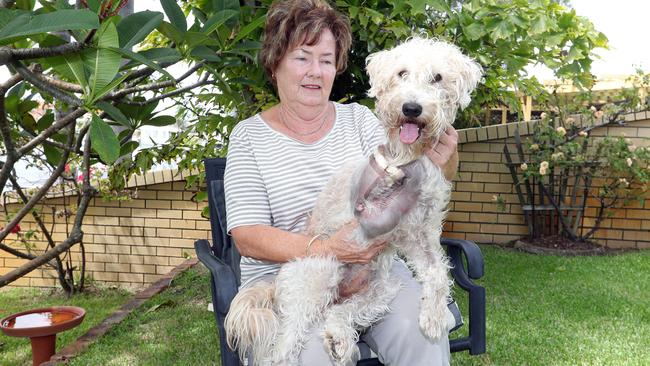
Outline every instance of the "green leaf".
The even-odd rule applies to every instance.
[[[81,86],[87,96],[91,92],[88,88],[88,76],[84,67],[84,63],[80,53],[75,53],[73,54],[68,54],[63,56],[63,58],[70,71],[79,85]]]
[[[57,166],[60,162],[62,157],[62,152],[57,148],[46,143],[44,145],[43,143],[43,148],[46,159],[49,164],[53,166]]]
[[[239,2],[238,0],[211,0],[210,2],[212,6],[212,11],[217,12],[229,9],[239,11],[240,7]]]
[[[144,40],[154,29],[160,25],[164,18],[162,12],[144,11],[142,12],[134,13],[122,19],[117,26],[117,30],[119,35],[119,48],[128,49]]]
[[[187,29],[187,24],[185,15],[176,0],[161,0],[161,4],[163,8],[165,13],[169,19],[171,23],[178,29],[184,33]]]
[[[483,36],[484,36],[486,32],[484,28],[481,24],[477,23],[471,23],[471,24],[465,27],[463,27],[463,34],[470,40],[475,40],[479,39]]]
[[[151,119],[142,123],[143,125],[158,126],[158,127],[171,125],[175,123],[176,123],[176,118],[172,116],[164,115],[162,116],[158,116]]]
[[[231,18],[239,14],[238,12],[233,10],[222,10],[211,17],[206,21],[201,31],[207,35],[208,35],[218,28]]]
[[[545,15],[541,15],[535,19],[530,30],[530,33],[534,35],[543,33],[547,31],[547,18]]]
[[[119,155],[121,156],[128,155],[126,154],[131,155],[134,150],[140,145],[137,141],[130,141],[121,146]]]
[[[190,54],[191,56],[200,60],[204,60],[214,62],[220,62],[221,58],[217,55],[215,51],[206,46],[198,46],[192,50]]]
[[[173,48],[154,48],[142,51],[141,51],[136,54],[141,55],[151,62],[164,63],[173,63],[179,61],[182,57],[180,53],[177,49]],[[132,61],[127,64],[122,67],[124,68],[130,68],[140,63]]]
[[[164,69],[157,64],[148,60],[148,59],[139,54],[133,52],[127,49],[118,48],[114,47],[111,47],[110,50],[114,51],[130,59],[150,67],[166,76],[170,79],[174,79],[175,78]]]
[[[38,133],[44,130],[48,127],[51,126],[54,121],[54,114],[50,112],[47,112],[46,114],[41,117],[38,121],[36,125],[36,129]]]
[[[265,21],[266,17],[266,15],[262,15],[248,24],[240,30],[235,38],[232,42],[232,44],[234,44],[238,42],[242,39],[249,35],[250,33],[263,25]]]
[[[97,91],[93,94],[93,98],[91,102],[91,104],[93,103],[112,90],[121,83],[132,74],[130,73],[124,73],[123,75],[111,81],[111,82],[101,89]]]
[[[171,24],[165,21],[163,21],[157,26],[157,30],[166,37],[178,45],[182,44],[184,39],[183,35],[182,35],[178,29]]]
[[[189,31],[185,33],[185,41],[189,49],[192,49],[200,45],[218,45],[217,41],[213,38],[208,36],[201,32],[195,32]]]
[[[508,22],[504,20],[505,21],[499,21],[492,30],[492,39],[494,40],[503,39],[507,39],[512,33],[512,25]]]
[[[15,37],[20,37],[43,33],[68,30],[94,29],[99,27],[98,15],[87,9],[73,10],[60,10],[50,13],[35,15],[22,15],[15,19],[0,30],[0,43]]]
[[[113,120],[124,126],[128,128],[132,128],[133,127],[131,123],[127,117],[116,107],[109,103],[104,101],[96,103],[96,106],[100,108],[106,112]]]
[[[114,132],[109,125],[94,114],[92,116],[89,133],[92,147],[99,155],[102,160],[108,164],[113,163],[119,156],[120,145]]]
[[[91,72],[89,80],[89,86],[91,93],[90,99],[93,101],[100,97],[100,91],[103,91],[111,82],[119,70],[121,58],[119,54],[109,49],[115,47],[119,44],[117,31],[115,25],[111,22],[104,22],[98,31],[96,36],[98,40],[98,48],[90,51],[85,54],[84,62]]]

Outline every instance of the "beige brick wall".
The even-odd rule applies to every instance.
[[[137,190],[137,197],[128,201],[105,201],[93,199],[83,224],[85,253],[87,262],[87,275],[97,281],[131,287],[139,287],[155,281],[184,260],[187,255],[194,255],[193,242],[197,239],[210,239],[209,221],[200,215],[204,205],[191,201],[196,190],[187,190],[182,180],[187,174],[151,172],[130,180],[128,186]],[[482,243],[504,243],[527,234],[520,206],[514,192],[510,175],[504,164],[502,151],[505,140],[511,143],[515,127],[519,127],[523,134],[527,134],[532,122],[512,124],[460,131],[460,167],[455,183],[449,215],[445,227],[445,236],[467,239]],[[604,245],[611,247],[650,248],[650,199],[643,208],[637,204],[625,209],[617,210],[612,218],[606,220],[596,239]],[[602,128],[594,131],[595,135],[617,135],[623,132],[638,145],[650,145],[650,122],[644,114],[631,116],[628,126],[622,127]],[[66,231],[72,227],[72,218],[67,225],[60,216],[53,221],[52,211],[75,205],[76,197],[46,199],[40,206],[46,225],[54,228],[53,237],[58,243],[67,237]],[[11,284],[15,286],[57,286],[53,270],[40,269]],[[4,251],[0,251],[0,274],[4,274],[24,263]],[[28,216],[21,223],[22,230],[37,228],[32,216]],[[505,212],[499,211],[493,199],[494,194],[505,198]],[[34,253],[42,253],[47,243],[43,241],[35,241]],[[590,208],[585,224],[593,222],[594,208]],[[71,254],[76,260],[79,256],[79,246],[75,246]],[[10,245],[15,239],[15,235],[10,235],[4,242]],[[18,205],[9,205],[8,210],[17,210]]]
[[[534,122],[522,122],[512,124],[464,130],[459,131],[461,143],[459,147],[460,162],[459,171],[455,181],[450,210],[445,229],[446,236],[471,240],[482,243],[505,243],[527,234],[527,229],[509,171],[504,164],[503,146],[506,142],[514,147],[513,136],[515,127],[519,127],[522,135],[527,134]],[[596,233],[595,240],[605,246],[615,248],[650,248],[650,199],[642,208],[637,201],[625,208],[614,210],[613,217],[604,220],[601,230]],[[643,112],[626,116],[628,123],[624,126],[598,128],[591,132],[591,136],[619,136],[623,133],[638,146],[650,146],[650,117]],[[596,200],[589,200],[587,212],[583,224],[583,231],[592,227],[596,214]],[[493,200],[493,196],[499,196],[505,200],[505,210],[501,211]]]
[[[200,215],[205,203],[199,204],[190,200],[196,192],[185,189],[184,182],[168,182],[138,187],[136,198],[128,201],[116,201],[106,202],[99,198],[92,200],[84,220],[84,246],[87,263],[86,274],[96,281],[128,287],[139,287],[154,282],[188,257],[194,255],[193,240],[210,238],[209,221]],[[47,199],[40,207],[47,227],[54,227],[53,235],[55,240],[61,241],[67,237],[66,231],[72,228],[72,217],[66,226],[64,218],[57,217],[53,223],[52,209],[60,210],[66,205],[75,204],[76,197]],[[56,286],[55,273],[50,270],[36,270],[25,277],[13,283],[14,286]],[[0,274],[4,274],[26,262],[22,260],[0,250]],[[21,230],[38,229],[32,216],[27,216],[21,223]],[[36,241],[35,253],[42,253],[46,245],[44,241]],[[17,235],[11,235],[4,241],[10,245],[20,248],[15,241]],[[75,246],[72,251],[74,259],[80,256],[79,246]],[[18,205],[8,205],[9,210],[17,210]]]

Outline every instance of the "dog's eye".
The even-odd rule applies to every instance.
[[[402,78],[406,77],[408,73],[406,70],[401,70],[398,74],[399,77]]]
[[[436,74],[432,77],[431,82],[432,83],[436,83],[442,80],[442,75],[440,74]]]

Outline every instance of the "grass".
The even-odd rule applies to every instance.
[[[70,305],[82,307],[87,311],[84,321],[77,327],[57,335],[57,350],[70,343],[86,332],[90,328],[96,325],[127,301],[130,295],[127,291],[112,289],[94,289],[86,293],[75,295],[69,298],[59,290],[49,289],[23,288],[0,289],[0,318],[18,312],[30,309],[58,305]],[[0,365],[32,365],[30,341],[25,338],[9,337],[0,332]]]
[[[482,247],[486,264],[486,275],[480,282],[487,290],[487,354],[472,357],[466,353],[455,353],[452,357],[452,365],[650,365],[650,282],[647,278],[650,271],[650,251],[602,257],[572,257],[536,256],[493,247]],[[200,265],[177,277],[168,290],[152,298],[81,355],[72,361],[72,365],[219,365],[218,342],[213,315],[205,310],[209,299],[209,275]],[[461,305],[467,302],[459,298]]]

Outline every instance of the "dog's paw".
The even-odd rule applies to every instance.
[[[427,337],[433,340],[437,339],[448,332],[448,315],[447,317],[448,309],[444,306],[436,306],[434,307],[420,312],[419,319],[419,323],[422,330]]]
[[[324,340],[326,351],[330,356],[335,365],[346,365],[355,353],[357,349],[355,340],[345,336],[341,331],[341,333],[329,331],[325,331],[324,336]]]

